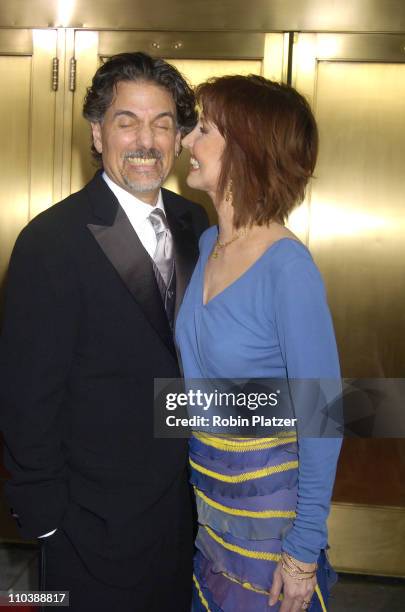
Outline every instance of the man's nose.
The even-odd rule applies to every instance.
[[[151,126],[147,124],[142,124],[138,129],[136,135],[137,145],[146,148],[152,148],[154,141],[154,134],[153,130]]]

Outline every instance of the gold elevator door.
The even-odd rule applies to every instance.
[[[320,131],[320,155],[310,193],[293,220],[307,243],[324,277],[334,320],[344,378],[405,377],[405,173],[405,65],[403,36],[365,35],[300,34],[296,36],[294,47],[293,83],[312,103]],[[405,576],[403,549],[405,538],[405,441],[394,439],[352,439],[345,440],[339,465],[330,522],[331,558],[340,569],[358,572]]]
[[[2,29],[0,33],[0,81],[3,86],[0,101],[0,140],[2,144],[0,151],[1,180],[0,185],[0,285],[2,285],[11,250],[18,234],[27,221],[53,202],[54,127],[55,113],[55,93],[52,88],[52,59],[57,53],[57,30],[10,30]]]

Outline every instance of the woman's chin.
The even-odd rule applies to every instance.
[[[204,189],[200,182],[193,172],[191,172],[187,175],[186,180],[186,182],[189,187],[197,190],[201,190],[204,191]]]

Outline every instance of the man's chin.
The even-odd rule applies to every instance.
[[[123,177],[124,183],[128,191],[129,191],[135,195],[138,193],[146,193],[158,190],[162,186],[163,182],[162,178],[157,178],[154,180],[138,180],[136,181],[130,180],[126,177]]]

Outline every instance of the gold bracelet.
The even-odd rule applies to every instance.
[[[290,567],[286,566],[282,560],[281,566],[282,564],[282,568],[286,571],[288,575],[297,580],[305,580],[313,578],[316,574],[316,571],[305,574],[300,572],[292,571]]]
[[[281,563],[281,566],[287,574],[296,580],[309,580],[315,576],[316,575],[315,571],[313,574],[309,574],[305,576],[301,574],[297,574],[296,572],[292,572],[284,563]]]
[[[284,551],[282,553],[282,557],[284,561],[288,563],[294,567],[300,572],[305,573],[316,571],[318,566],[316,562],[313,570],[306,570],[301,567],[298,563],[296,559],[295,559],[288,553]]]
[[[287,572],[290,576],[300,580],[306,579],[310,579],[316,575],[317,567],[316,563],[314,569],[310,570],[306,570],[298,565],[295,559],[285,552],[282,552],[281,560],[283,569]]]

